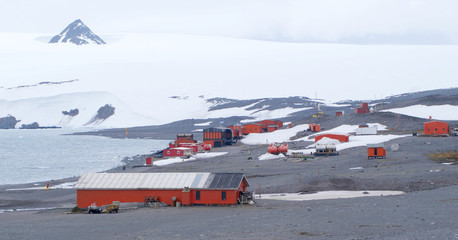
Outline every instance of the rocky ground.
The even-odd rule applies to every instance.
[[[0,239],[196,239],[458,239],[458,165],[446,165],[433,161],[427,154],[457,151],[458,137],[417,137],[411,136],[395,139],[385,143],[388,159],[367,160],[365,147],[352,148],[341,151],[338,157],[318,157],[307,160],[292,159],[256,160],[268,150],[266,145],[247,146],[239,143],[235,145],[212,150],[229,153],[219,157],[199,160],[159,167],[136,167],[144,163],[145,155],[125,159],[125,167],[109,170],[116,172],[245,172],[251,186],[251,191],[266,193],[301,192],[305,194],[326,190],[401,190],[407,193],[399,196],[372,197],[295,202],[260,199],[253,205],[226,207],[187,207],[177,208],[163,207],[159,209],[144,208],[134,209],[124,209],[118,214],[89,215],[85,214],[69,214],[76,201],[76,191],[71,189],[7,191],[7,189],[30,187],[35,185],[0,186],[0,209],[16,209],[16,211],[0,213]],[[298,141],[290,143],[290,149],[303,149],[312,142]],[[78,180],[74,178],[51,182],[51,185]],[[399,151],[389,151],[391,144],[399,144]],[[48,210],[20,211],[31,208],[55,208]],[[361,169],[350,170],[357,167]]]

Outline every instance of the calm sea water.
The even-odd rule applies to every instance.
[[[62,134],[74,132],[74,130],[52,129],[23,130],[17,129],[11,130],[0,130],[0,185],[7,184],[29,183],[30,182],[45,181],[83,175],[83,173],[104,171],[122,164],[121,160],[125,157],[134,156],[138,154],[147,154],[165,148],[169,141],[165,140],[137,139],[113,139],[104,137],[64,135]]]

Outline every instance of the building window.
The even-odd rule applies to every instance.
[[[180,154],[180,151],[177,151],[177,154]]]
[[[200,200],[200,191],[196,191],[196,200]]]
[[[167,154],[170,154],[170,151],[167,151]]]
[[[226,199],[226,191],[222,191],[222,200],[225,201]]]

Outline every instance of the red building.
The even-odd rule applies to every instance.
[[[203,130],[203,143],[206,144],[210,144],[212,148],[213,147],[221,147],[227,145],[231,145],[233,140],[233,133],[231,129],[230,128],[214,127],[212,128],[208,128]]]
[[[316,136],[315,137],[315,142],[316,142],[325,137],[327,138],[334,139],[335,139],[341,142],[348,142],[349,140],[349,134],[324,134]]]
[[[386,151],[384,148],[383,144],[369,144],[367,145],[368,155],[368,159],[373,159],[377,158],[384,159],[386,158]]]
[[[243,127],[242,131],[244,135],[246,135],[250,133],[262,133],[262,126],[259,124],[245,124],[247,125],[243,125]]]
[[[178,147],[176,148],[170,148],[163,150],[163,156],[166,157],[188,157],[192,155],[193,154],[193,150],[191,148],[183,147]]]
[[[356,115],[357,114],[361,114],[370,113],[370,110],[368,106],[368,103],[364,102],[362,102],[361,104],[360,102],[360,107],[356,107],[354,110]]]
[[[449,130],[448,123],[444,122],[436,121],[430,121],[432,122],[428,122],[424,123],[424,134],[426,135],[430,135],[434,136],[439,135],[447,135],[449,134]]]
[[[198,143],[196,142],[198,141],[193,139],[193,134],[177,134],[177,138],[173,143],[169,143],[169,147],[171,148],[176,147],[180,147],[180,144],[183,143]]]
[[[279,129],[280,128],[284,127],[283,126],[283,122],[278,120],[264,120],[256,123],[260,125],[261,125],[263,131],[266,132],[268,131],[268,126],[271,125],[277,125]]]
[[[191,149],[193,154],[200,152],[203,152],[204,151],[203,144],[193,143],[180,143],[178,147],[189,148]]]
[[[267,132],[271,132],[275,131],[279,129],[279,126],[277,125],[268,125],[267,130]]]
[[[118,201],[123,203],[130,202],[143,202],[148,198],[156,198],[160,202],[170,205],[174,204],[174,200],[184,205],[233,205],[239,202],[246,202],[246,197],[251,194],[247,192],[248,182],[243,173],[89,173],[80,177],[75,187],[77,191],[77,205],[81,208],[86,208],[94,202],[99,206],[110,204],[114,201]]]
[[[227,127],[230,128],[232,130],[233,134],[233,138],[238,139],[240,139],[241,138],[243,134],[242,130],[242,126],[240,125],[235,125]]]
[[[342,111],[336,111],[335,116],[343,116],[344,114],[344,112]]]

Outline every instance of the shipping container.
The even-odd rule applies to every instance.
[[[384,148],[383,144],[367,144],[367,146],[368,156],[367,154],[368,159],[374,159],[378,158],[381,159],[385,159],[386,157],[386,151]]]
[[[209,144],[213,147],[221,147],[227,145],[231,145],[233,141],[233,133],[232,129],[228,128],[218,127],[211,127],[213,128],[208,128],[203,130],[203,141],[205,144]]]

